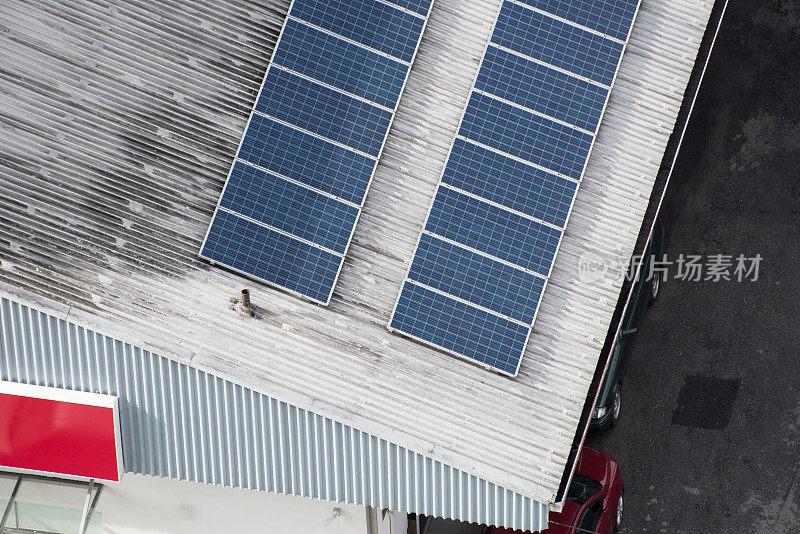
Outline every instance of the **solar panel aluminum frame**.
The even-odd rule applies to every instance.
[[[375,162],[361,202],[358,206],[358,212],[343,252],[340,256],[339,266],[330,291],[325,301],[317,300],[299,292],[258,277],[239,269],[222,264],[227,269],[249,278],[259,281],[267,285],[294,295],[304,300],[328,306],[339,277],[357,226],[376,171],[392,127],[424,34],[427,27],[435,0],[431,1],[425,16],[410,9],[402,7],[387,0],[375,0],[419,18],[424,18],[412,57],[408,62],[379,50],[361,45],[377,53],[409,66],[393,109],[391,117],[378,154],[374,158]],[[288,20],[294,20],[313,28],[317,27],[291,15],[296,1],[292,0],[281,27],[280,33],[275,45],[245,127],[241,137],[213,214],[201,246],[199,256],[214,265],[219,263],[202,254],[218,212],[236,162],[256,110],[256,105],[260,99],[267,78],[273,65],[272,60],[281,42]],[[253,220],[238,213],[222,209],[243,219],[288,236],[325,251],[333,252],[317,244],[264,224]],[[347,42],[351,41],[337,33],[324,30]],[[287,179],[275,173],[261,169],[282,179]],[[315,134],[313,135],[328,142],[332,141]],[[355,148],[348,148],[359,153]],[[241,160],[246,164],[252,163]],[[277,122],[284,122],[273,118]],[[288,125],[293,128],[299,127]]]
[[[541,302],[546,290],[567,227],[593,150],[608,103],[620,69],[642,1],[638,0],[620,55],[617,65],[604,102],[597,126],[593,134],[585,162],[572,199],[553,258],[542,288],[534,315],[529,327],[522,353],[517,361],[517,366],[513,374],[509,373],[485,363],[475,360],[457,352],[440,346],[411,334],[391,327],[406,282],[417,283],[409,278],[410,271],[429,218],[451,156],[455,141],[458,137],[472,95],[476,90],[477,80],[498,21],[503,4],[508,1],[545,14],[554,19],[584,28],[593,33],[600,34],[615,41],[620,41],[613,37],[535,8],[523,3],[519,3],[514,0],[502,0],[494,19],[486,46],[483,51],[475,76],[467,96],[467,101],[458,124],[429,206],[427,214],[423,223],[402,283],[399,290],[386,329],[412,339],[470,363],[502,375],[513,377],[518,375],[524,353],[540,310]],[[457,297],[447,294],[448,297],[463,301]],[[467,304],[476,307],[472,302]]]

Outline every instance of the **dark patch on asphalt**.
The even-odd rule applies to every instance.
[[[740,379],[721,379],[713,377],[686,375],[678,399],[672,418],[672,424],[677,425],[709,429],[722,429],[728,426],[738,392],[740,383]]]

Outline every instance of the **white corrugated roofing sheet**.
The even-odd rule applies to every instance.
[[[144,0],[112,4],[83,0],[7,1],[0,7],[3,44],[0,48],[0,180],[0,288],[119,338],[322,415],[545,503],[554,497],[619,290],[619,283],[585,283],[577,278],[577,259],[587,250],[623,264],[630,256],[658,168],[712,7],[711,0],[644,0],[517,379],[497,375],[388,332],[385,328],[499,5],[499,0],[437,0],[330,307],[325,309],[201,262],[197,254],[268,60],[288,2]],[[254,318],[238,315],[231,301],[247,286],[258,311]]]

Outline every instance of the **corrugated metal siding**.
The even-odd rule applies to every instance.
[[[386,331],[386,325],[498,9],[500,0],[437,0],[329,308],[325,310],[197,260],[198,251],[288,5],[287,0],[3,0],[0,11],[0,290],[51,309],[69,309],[69,318],[197,369],[208,371],[422,453],[431,458],[545,503],[554,497],[619,290],[618,282],[588,284],[577,278],[579,258],[587,249],[613,262],[625,263],[631,251],[712,5],[711,0],[643,0],[615,86],[516,381],[496,375]],[[255,318],[242,318],[230,304],[245,285],[259,309]]]
[[[548,507],[379,438],[215,376],[104,335],[4,297],[0,303],[0,380],[114,395],[119,397],[125,472],[129,472],[376,507],[528,530],[545,528]]]

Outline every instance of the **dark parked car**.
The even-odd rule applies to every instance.
[[[605,378],[599,389],[598,399],[590,423],[590,428],[605,429],[617,422],[620,415],[622,396],[622,385],[625,368],[634,344],[639,327],[646,309],[657,297],[660,287],[660,279],[659,275],[650,276],[650,265],[654,258],[659,260],[663,257],[664,241],[664,229],[657,217],[652,238],[644,255],[640,276],[634,285],[629,306],[626,311],[620,331],[612,349]]]
[[[583,447],[561,513],[550,512],[548,528],[540,534],[584,534],[588,533],[611,534],[621,525],[622,519],[624,486],[620,470],[616,461],[606,453],[594,449]],[[521,532],[503,528],[490,527],[485,530],[486,534],[512,534]]]

